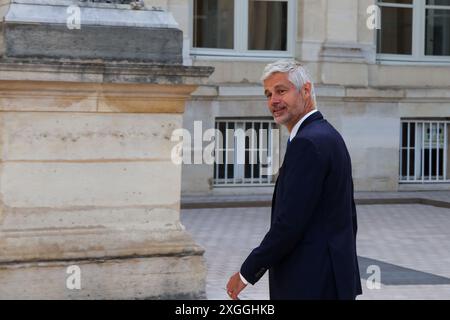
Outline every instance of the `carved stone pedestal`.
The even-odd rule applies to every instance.
[[[175,143],[170,140],[172,131],[182,126],[182,116],[186,99],[212,72],[212,68],[186,67],[180,65],[181,50],[175,63],[167,64],[163,53],[159,62],[157,51],[148,52],[149,59],[139,58],[140,62],[126,61],[126,43],[122,43],[123,55],[101,59],[95,57],[100,51],[86,52],[84,57],[67,57],[56,59],[57,54],[43,46],[40,57],[21,54],[29,49],[25,45],[19,55],[13,47],[20,44],[6,41],[2,43],[4,55],[0,60],[0,299],[140,299],[205,298],[205,268],[202,250],[182,227],[179,218],[181,167],[171,162],[171,151]],[[2,26],[5,32],[3,40],[22,35],[6,19]],[[39,30],[52,30],[56,26],[49,22],[40,22]],[[28,5],[47,12],[53,10],[30,0]],[[153,28],[141,25],[143,38],[147,31],[151,40]],[[11,2],[9,10],[0,7],[6,18],[17,0]],[[168,28],[168,36],[179,31]],[[81,288],[76,287],[78,275]],[[47,40],[59,42],[57,38]]]

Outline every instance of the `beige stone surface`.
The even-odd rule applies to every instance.
[[[46,86],[52,85],[71,87],[82,86],[95,89],[96,86],[126,88],[125,92],[130,91],[129,88],[138,87],[151,91],[151,88],[161,88],[161,92],[177,92],[176,88],[186,88],[189,93],[195,90],[197,86],[207,83],[207,79],[214,69],[208,66],[193,68],[188,66],[178,65],[163,66],[158,64],[119,62],[108,62],[100,59],[87,61],[49,60],[37,60],[33,59],[16,61],[11,59],[1,59],[0,64],[0,80],[11,82],[7,85],[12,85],[13,80],[24,84],[30,81],[37,85]],[[158,89],[153,92],[158,93]]]
[[[363,87],[368,85],[368,70],[367,65],[363,64],[355,63],[330,63],[324,62],[322,65],[322,71],[320,75],[320,78],[316,78],[319,83],[323,83],[329,85],[333,85],[356,86]]]
[[[435,118],[438,117],[450,117],[450,110],[449,103],[441,102],[436,102],[428,101],[426,102],[407,102],[399,104],[399,111],[402,117],[416,117],[420,118],[431,117]]]
[[[357,28],[353,27],[357,25],[358,15],[358,0],[342,0],[338,1],[327,1],[327,19],[326,23],[327,29],[327,41],[357,42]]]
[[[168,161],[140,162],[100,162],[91,163],[53,162],[10,162],[2,164],[1,191],[4,204],[13,207],[43,207],[102,206],[159,205],[176,204],[179,200],[179,189],[181,168]]]
[[[375,191],[388,190],[397,191],[398,155],[398,149],[400,126],[398,119],[398,107],[396,103],[367,102],[363,101],[357,102],[340,102],[339,103],[329,102],[324,103],[323,112],[330,122],[342,134],[350,153],[352,160],[354,181],[356,190],[366,190]]]
[[[180,222],[179,215],[181,180],[181,166],[174,164],[171,159],[172,149],[176,143],[171,141],[172,131],[182,126],[182,114],[185,108],[185,102],[203,76],[180,66],[170,70],[154,66],[141,70],[125,65],[89,66],[81,73],[75,65],[0,63],[0,299],[90,299],[197,298],[204,296],[205,274],[202,248],[195,244]],[[81,266],[83,273],[83,290],[72,291],[65,288],[66,267],[73,264]],[[172,77],[169,72],[179,73]]]
[[[174,114],[126,114],[112,113],[108,114],[90,113],[48,112],[0,112],[0,133],[2,137],[2,145],[0,157],[3,161],[81,161],[103,161],[107,162],[120,161],[155,161],[170,160],[171,151],[175,143],[170,141],[174,128],[181,128],[182,116]]]
[[[30,208],[2,206],[2,217],[0,217],[1,229],[2,232],[18,232],[25,231],[33,232],[41,230],[67,230],[71,229],[76,230],[88,229],[117,230],[129,229],[150,232],[156,232],[162,230],[181,230],[182,228],[179,222],[179,204],[170,206],[135,206],[125,207],[79,206],[56,208],[43,208],[38,207]]]
[[[201,254],[203,250],[195,244],[190,236],[186,233],[178,222],[177,231],[172,228],[152,230],[139,229],[129,225],[121,226],[117,225],[113,228],[86,226],[75,228],[47,228],[27,230],[3,230],[0,245],[0,264],[22,263],[32,261],[38,262],[40,261],[102,259],[120,258],[125,259],[132,257],[173,256],[180,255]]]
[[[182,257],[160,257],[82,261],[75,260],[69,261],[4,265],[0,266],[0,299],[84,299],[190,299],[204,296],[204,290],[206,273],[203,258],[197,255]],[[68,290],[66,283],[71,275],[67,273],[68,267],[74,265],[80,267],[81,283],[81,290]]]
[[[0,111],[37,111],[42,112],[46,111],[89,112],[111,112],[134,113],[184,113],[184,100],[197,88],[191,85],[186,85],[122,84],[71,83],[61,78],[58,82],[42,81],[0,81]]]
[[[232,62],[228,61],[198,59],[194,61],[194,66],[212,66],[216,69],[209,79],[209,84],[225,83],[229,82],[236,83],[260,83],[261,73],[265,65],[273,59],[266,61],[239,61],[239,58]]]
[[[297,33],[299,41],[321,41],[325,40],[326,36],[326,17],[323,13],[326,9],[327,1],[321,0],[298,0],[298,28]]]
[[[392,87],[401,87],[426,88],[424,87],[438,88],[447,87],[450,82],[450,65],[438,65],[414,64],[398,65],[381,64],[369,66],[369,83],[371,86]]]

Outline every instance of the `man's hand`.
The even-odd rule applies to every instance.
[[[229,280],[227,286],[227,292],[231,299],[236,300],[238,300],[238,296],[240,293],[247,285],[244,284],[241,279],[240,276],[239,272],[236,272]]]

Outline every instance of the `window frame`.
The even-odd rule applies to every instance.
[[[445,184],[450,183],[450,173],[448,168],[450,159],[448,158],[450,143],[448,136],[450,132],[450,119],[446,118],[427,119],[411,118],[402,118],[400,122],[399,165],[399,184],[417,184],[428,185]],[[442,163],[439,159],[440,151],[436,151],[436,158],[434,163],[436,166],[436,176],[432,175],[433,162],[432,149],[442,150]],[[440,130],[441,124],[443,128],[443,138],[442,145],[436,135]],[[427,128],[430,132],[429,143],[425,143]],[[428,175],[425,175],[425,161],[428,160]],[[414,129],[414,143],[411,139],[411,133]],[[407,132],[406,137],[403,136],[404,125]],[[406,158],[403,160],[403,151],[406,151]],[[428,149],[428,159],[426,159],[425,153]],[[406,161],[406,169],[403,165],[403,161]],[[440,164],[442,164],[442,173],[439,168]],[[436,128],[436,134],[433,136],[434,128]],[[404,168],[406,171],[406,176],[403,175]],[[407,140],[405,147],[403,139]],[[410,156],[412,151],[413,157]],[[412,168],[413,174],[410,173]],[[442,179],[440,177],[441,173]]]
[[[234,118],[230,117],[217,117],[214,122],[215,130],[220,131],[219,127],[221,123],[227,126],[225,130],[229,129],[228,125],[233,124],[234,129],[229,130],[246,130],[245,127],[249,123],[251,126],[254,131],[257,124],[261,125],[266,124],[270,130],[267,133],[267,147],[271,157],[270,164],[264,165],[257,160],[259,156],[255,159],[258,163],[250,164],[251,170],[250,178],[245,178],[245,167],[247,163],[240,166],[236,162],[236,153],[238,147],[236,133],[233,136],[233,140],[230,146],[230,142],[222,132],[223,139],[222,140],[215,137],[216,144],[214,148],[215,156],[215,160],[213,166],[213,188],[240,187],[274,187],[276,180],[276,174],[272,175],[264,175],[260,173],[264,166],[270,171],[272,167],[280,165],[280,135],[272,136],[272,130],[280,130],[273,118],[267,117],[244,118],[238,117]],[[255,145],[246,146],[245,138],[243,147],[244,152],[249,152],[253,150],[260,153],[260,145],[254,140]],[[233,171],[232,178],[228,178],[228,165],[233,165]],[[220,179],[220,166],[224,165],[224,177]],[[221,157],[223,163],[218,163],[218,152],[226,154]],[[255,178],[254,165],[258,165],[258,177]],[[232,151],[233,159],[231,163],[227,151]],[[218,146],[216,141],[220,141],[226,145]],[[262,132],[256,132],[257,136]],[[259,135],[257,141],[262,138]],[[242,124],[241,128],[237,124]]]
[[[442,9],[450,11],[450,7],[446,6],[430,5],[426,5],[426,0],[413,0],[412,5],[408,4],[383,3],[377,0],[378,7],[412,8],[413,12],[412,22],[413,20],[412,31],[412,51],[411,55],[397,54],[389,54],[377,53],[376,56],[378,61],[385,62],[421,62],[433,64],[435,63],[440,64],[450,64],[450,55],[446,56],[433,56],[425,55],[426,10],[431,8],[434,9]],[[378,32],[374,32],[376,50],[378,50]]]
[[[200,57],[204,56],[215,57],[238,57],[261,58],[290,58],[294,57],[296,41],[297,11],[297,0],[286,0],[287,4],[287,14],[288,18],[287,27],[287,51],[259,50],[248,50],[248,28],[249,0],[234,0],[234,49],[193,48],[193,38],[194,0],[189,0],[189,29],[190,55],[193,57]]]

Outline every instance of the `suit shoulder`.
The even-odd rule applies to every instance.
[[[323,153],[323,148],[321,148],[319,143],[313,139],[307,136],[297,136],[291,143],[291,147],[289,147],[289,152],[286,153],[286,158],[297,161],[300,159],[305,159],[307,158],[316,161],[317,164],[322,163],[327,156]]]
[[[342,137],[338,131],[329,123],[325,120],[321,120],[323,121],[318,121],[310,124],[309,126],[305,127],[305,131],[301,132],[301,136],[310,140],[314,143],[318,143],[330,141],[338,141],[342,139]]]
[[[314,145],[316,151],[323,156],[327,155],[328,157],[332,156],[337,152],[342,152],[347,149],[344,141],[342,137],[338,131],[330,124],[325,120],[321,120],[323,121],[318,121],[306,127],[297,137],[303,140],[307,140]]]
[[[311,149],[315,151],[318,151],[317,144],[314,140],[315,140],[312,136],[306,135],[298,135],[291,141],[292,146],[296,147],[292,149],[300,149],[298,148],[305,149]]]

